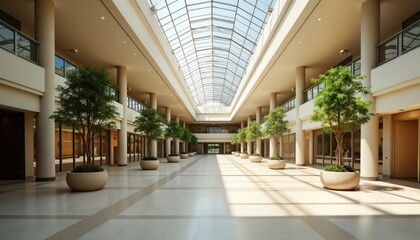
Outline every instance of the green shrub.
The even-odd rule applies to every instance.
[[[102,166],[97,165],[93,165],[90,169],[87,165],[79,165],[74,168],[73,172],[100,172],[104,170],[102,167]]]
[[[327,165],[324,169],[324,171],[337,172],[354,172],[354,168],[353,170],[350,166],[339,165],[341,166],[335,165]]]
[[[269,160],[284,160],[284,158],[280,156],[273,156],[269,158],[271,159]]]
[[[179,154],[170,154],[167,156],[179,156]]]
[[[248,154],[246,151],[245,152],[241,152],[241,154]]]
[[[255,154],[250,155],[253,156],[261,156],[261,154],[253,153]]]
[[[144,156],[142,160],[159,160],[155,157],[151,156],[146,156],[145,158]]]

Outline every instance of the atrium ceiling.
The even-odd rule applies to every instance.
[[[241,0],[149,0],[150,5],[172,51],[176,58],[190,92],[197,107],[225,107],[230,106],[245,72],[251,57],[272,10],[276,0],[263,0],[257,1]]]

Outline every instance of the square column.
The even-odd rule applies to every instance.
[[[127,68],[123,66],[117,66],[117,80],[119,92],[119,102],[123,105],[122,111],[122,115],[120,131],[118,133],[118,166],[127,166],[127,119],[126,115],[127,111],[127,94],[128,96],[127,89]]]
[[[305,80],[305,67],[301,66],[296,68],[296,88],[295,92],[296,96],[296,106],[295,111],[296,109],[295,132],[296,138],[295,151],[295,161],[296,165],[301,166],[305,164],[304,153],[304,132],[302,129],[302,122],[300,118],[299,109],[301,104],[302,106],[303,102],[303,96]]]

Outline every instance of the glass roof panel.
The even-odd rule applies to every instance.
[[[197,107],[225,107],[230,106],[246,68],[253,53],[257,42],[268,19],[268,9],[274,5],[276,0],[164,0],[149,0],[150,5],[177,60]]]

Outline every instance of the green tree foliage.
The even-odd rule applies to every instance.
[[[373,114],[369,112],[370,101],[363,100],[362,97],[370,94],[369,89],[362,84],[363,76],[356,76],[351,73],[348,67],[339,66],[331,69],[314,79],[314,83],[323,83],[324,87],[315,98],[314,102],[315,108],[311,120],[321,122],[325,132],[329,133],[333,132],[337,141],[336,154],[338,166],[343,164],[343,137],[346,132],[353,131],[369,121]]]
[[[282,135],[289,132],[290,131],[287,126],[288,125],[288,121],[284,119],[285,117],[285,112],[283,106],[279,106],[269,111],[271,112],[265,117],[265,122],[263,131],[263,135],[265,136],[272,137],[274,138],[276,143],[278,143]],[[277,153],[277,151],[275,148],[275,152]]]
[[[240,128],[242,129],[238,129],[237,137],[238,143],[242,143],[246,142],[246,128]]]
[[[255,121],[251,121],[249,125],[245,128],[246,130],[246,138],[244,138],[248,141],[251,141],[256,139],[262,136],[262,133],[260,124]]]
[[[172,120],[167,123],[167,128],[165,129],[164,136],[166,138],[172,138],[172,140],[179,139],[181,138],[183,134],[183,130],[180,124],[177,122],[173,120]],[[173,153],[173,149],[172,148],[174,147],[173,144],[171,150]]]
[[[56,87],[59,94],[59,105],[57,109],[51,117],[56,122],[60,122],[67,125],[74,125],[82,140],[82,148],[84,153],[87,157],[86,165],[89,172],[93,169],[94,161],[92,154],[92,148],[95,135],[106,129],[114,128],[115,124],[110,120],[117,116],[117,108],[113,105],[114,97],[110,93],[110,88],[111,84],[107,73],[104,69],[90,68],[85,68],[87,69],[74,72],[68,75],[67,80],[64,85]]]
[[[191,141],[192,134],[188,128],[182,128],[183,134],[182,132],[181,140],[186,142],[188,143],[192,142]]]
[[[161,137],[163,133],[162,126],[161,118],[159,116],[156,109],[152,109],[146,108],[147,109],[143,109],[140,113],[140,116],[137,116],[134,122],[136,126],[135,131],[138,132],[147,137],[147,141],[148,151],[149,155],[151,152],[151,142],[152,140],[156,140]],[[152,156],[155,157],[157,156]]]

